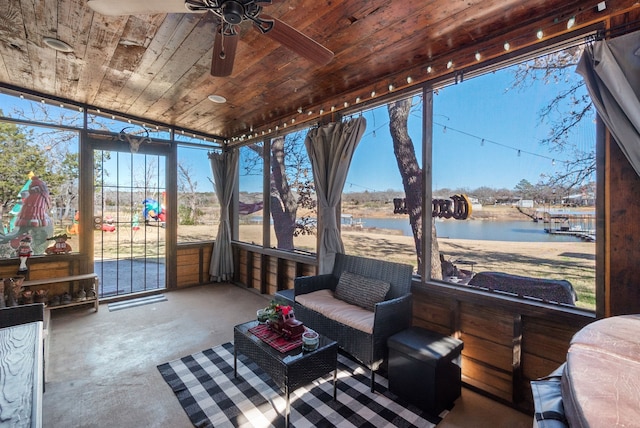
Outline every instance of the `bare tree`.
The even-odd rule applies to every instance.
[[[295,248],[293,238],[297,235],[314,233],[315,225],[307,216],[298,220],[298,207],[304,207],[311,211],[315,210],[315,203],[313,183],[309,173],[310,165],[304,144],[303,134],[299,132],[277,137],[271,141],[270,148],[271,153],[270,162],[270,211],[276,236],[278,249],[291,250]],[[248,147],[259,156],[253,159],[248,159],[245,166],[245,173],[249,174],[263,157],[263,146],[258,144],[253,144]]]
[[[412,107],[412,98],[406,98],[387,104],[390,120],[389,125],[395,154],[399,171],[401,175],[405,192],[406,204],[415,244],[418,264],[418,272],[422,271],[423,262],[422,247],[422,233],[423,229],[422,216],[423,190],[422,170],[419,166],[415,152],[414,145],[408,132],[408,120]],[[442,273],[439,250],[436,235],[435,226],[432,226],[431,271],[431,277],[435,279],[442,279]]]
[[[584,81],[574,71],[583,51],[584,46],[580,45],[538,57],[532,60],[520,63],[515,69],[513,80],[509,90],[519,90],[539,83],[548,84],[562,84],[563,90],[559,91],[552,100],[539,111],[539,119],[541,123],[547,123],[551,130],[549,136],[540,142],[553,151],[570,155],[570,161],[563,162],[559,171],[553,175],[543,176],[544,184],[549,187],[563,187],[569,189],[575,188],[592,179],[595,172],[595,150],[583,151],[571,138],[571,131],[582,122],[593,118],[594,108],[589,95],[586,91]]]
[[[198,221],[198,217],[199,213],[198,208],[200,201],[200,197],[197,192],[197,181],[195,181],[191,178],[193,174],[189,166],[179,163],[178,164],[178,191],[181,196],[181,200],[186,206],[185,218],[181,219],[181,224],[190,224],[195,225]]]

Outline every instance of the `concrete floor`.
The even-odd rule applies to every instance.
[[[49,331],[49,357],[47,361],[47,380],[43,403],[44,427],[68,428],[75,427],[156,427],[187,428],[192,426],[180,404],[157,370],[156,365],[233,340],[233,326],[254,317],[257,309],[265,306],[271,298],[240,287],[228,284],[217,284],[164,293],[168,301],[110,312],[106,304],[102,304],[98,314],[89,306],[52,310]],[[532,427],[532,418],[463,388],[463,394],[438,428],[478,427],[505,428]]]

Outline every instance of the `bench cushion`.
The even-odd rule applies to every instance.
[[[296,302],[333,320],[369,334],[373,334],[374,317],[375,313],[360,307],[335,298],[333,291],[324,289],[306,294],[296,295],[295,298]]]
[[[346,271],[341,273],[335,292],[335,297],[350,304],[359,306],[370,311],[374,311],[376,304],[384,301],[390,288],[390,284],[384,281],[359,275]]]

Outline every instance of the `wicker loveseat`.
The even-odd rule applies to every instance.
[[[375,379],[375,372],[387,358],[387,339],[392,335],[411,326],[412,318],[412,297],[410,292],[413,267],[408,265],[341,254],[337,254],[332,273],[317,276],[297,277],[294,282],[295,316],[311,328],[336,341],[341,348],[371,370],[371,390],[374,391]],[[376,303],[370,299],[368,290],[376,289],[382,283],[387,284],[388,291],[382,295],[378,292],[380,302]],[[356,299],[356,304],[343,300],[335,296],[343,297],[345,287],[350,288],[351,284],[355,284],[351,290],[346,290],[347,294],[351,293]]]

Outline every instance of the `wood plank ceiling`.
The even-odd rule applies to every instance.
[[[323,67],[301,57],[255,30],[248,22],[242,23],[233,73],[227,77],[212,77],[210,70],[216,20],[212,13],[177,13],[146,15],[107,16],[93,11],[84,0],[0,0],[0,80],[4,86],[71,101],[227,140],[268,130],[293,121],[297,124],[330,119],[332,106],[339,111],[359,100],[388,94],[390,84],[397,90],[508,55],[556,36],[605,21],[609,15],[638,7],[637,0],[471,0],[280,0],[264,7],[264,11],[306,34],[335,53],[333,60]],[[44,36],[62,40],[74,48],[72,53],[56,52],[43,43]],[[212,94],[223,95],[228,101],[223,104],[212,103],[207,97]],[[575,16],[577,25],[567,31],[567,20]],[[536,38],[538,28],[546,33],[541,41]],[[504,51],[504,42],[509,42],[511,51]]]

